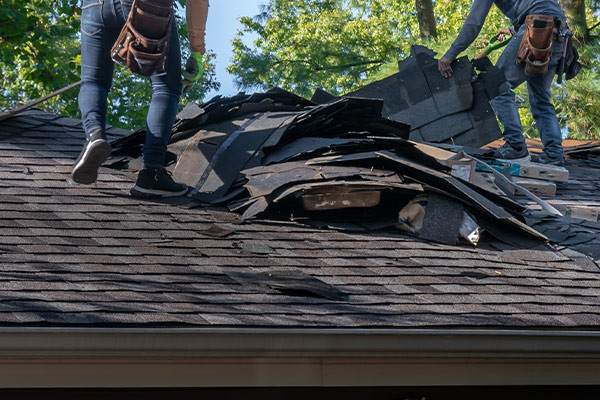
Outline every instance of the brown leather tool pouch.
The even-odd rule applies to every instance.
[[[167,61],[168,47],[173,19],[173,9],[172,0],[134,0],[129,16],[116,41],[111,50],[111,56],[114,61],[128,66],[132,72],[143,76],[149,76],[156,72],[164,71]]]
[[[530,77],[541,76],[545,75],[548,71],[548,65],[552,56],[553,43],[553,38],[555,35],[555,25],[554,18],[550,16],[532,14],[527,16],[525,21],[527,28],[520,45],[516,60],[516,64],[525,67],[525,74]]]

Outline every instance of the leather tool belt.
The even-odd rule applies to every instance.
[[[522,39],[516,60],[516,64],[525,67],[525,74],[530,77],[542,76],[548,73],[548,65],[552,56],[553,40],[557,39],[563,21],[550,16],[533,14],[527,16],[525,22],[527,29]]]
[[[168,47],[173,19],[173,7],[172,0],[134,0],[127,20],[111,50],[111,56],[114,61],[127,66],[134,73],[144,76],[149,76],[156,72],[164,71],[167,61]]]

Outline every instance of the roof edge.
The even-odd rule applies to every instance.
[[[118,328],[0,328],[0,388],[154,388],[309,387],[441,386],[470,385],[600,385],[600,332],[588,331],[474,330],[302,329],[251,329],[219,328],[193,329]]]
[[[410,329],[292,329],[245,328],[10,328],[0,328],[0,359],[8,357],[115,357],[119,358],[152,357],[265,357],[270,358],[293,357],[401,357],[424,358],[438,357],[501,358],[514,357],[537,358],[575,358],[600,359],[600,331],[584,330],[552,330]]]

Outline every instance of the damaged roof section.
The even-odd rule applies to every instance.
[[[127,194],[136,177],[131,172],[102,169],[95,188],[66,182],[85,136],[77,121],[32,111],[0,124],[0,263],[3,269],[0,323],[12,326],[150,327],[367,328],[473,328],[546,329],[597,328],[600,320],[598,296],[600,286],[598,240],[561,248],[545,246],[530,250],[491,240],[481,240],[477,248],[425,242],[391,231],[361,234],[326,231],[289,221],[259,220],[241,221],[238,215],[196,206],[192,199],[141,201]],[[585,160],[568,160],[569,182],[562,185],[554,204],[600,206],[598,170]],[[355,207],[344,222],[313,216],[310,221],[328,226],[345,223],[347,227],[376,222],[354,219]],[[534,226],[543,224],[548,237],[561,234],[555,218],[544,218]],[[371,174],[392,180],[393,175],[374,168]],[[585,227],[598,231],[598,222],[586,221]],[[368,167],[353,167],[356,174],[366,174]],[[571,232],[583,225],[571,218]],[[419,143],[411,145],[423,151],[432,149]],[[582,238],[580,231],[565,238]],[[435,148],[441,159],[449,155]],[[458,213],[448,213],[451,223]]]
[[[449,78],[443,78],[439,72],[434,52],[422,46],[412,46],[410,56],[399,62],[399,72],[380,81],[372,83],[356,91],[346,94],[346,96],[383,99],[384,103],[382,115],[387,118],[411,125],[410,140],[438,143],[450,142],[458,145],[480,147],[501,137],[501,132],[489,101],[508,88],[503,74],[487,58],[471,61],[466,57],[459,58],[453,63],[454,75]],[[334,97],[318,90],[311,100],[318,102],[329,101]]]
[[[425,218],[423,229],[408,231],[425,239],[452,244],[460,237],[469,238],[481,225],[500,238],[510,237],[520,241],[532,240],[537,244],[546,238],[527,226],[518,217],[524,208],[516,203],[480,189],[451,175],[451,168],[429,154],[437,152],[437,148],[408,140],[410,129],[408,125],[382,117],[384,102],[378,99],[345,97],[327,104],[309,106],[301,99],[277,89],[270,92],[279,100],[267,101],[269,93],[245,97],[248,103],[240,103],[239,96],[229,99],[232,108],[227,108],[227,101],[221,98],[202,106],[190,105],[180,115],[169,149],[178,161],[171,168],[176,179],[193,187],[193,198],[204,205],[222,206],[241,214],[244,219],[263,217],[302,221],[315,226],[324,226],[353,231],[393,228],[399,224],[399,212],[418,196],[428,195],[428,213],[438,216]],[[127,152],[135,139],[134,135],[127,140],[116,143],[117,153]],[[269,103],[274,110],[255,112],[255,99],[264,106]],[[461,236],[460,231],[466,221],[472,229]],[[285,111],[277,102],[285,98]]]
[[[559,211],[515,183],[540,177],[536,166],[485,163],[471,156],[484,157],[490,152],[477,147],[499,137],[498,123],[488,101],[505,88],[503,75],[485,59],[472,63],[466,58],[457,59],[453,79],[444,79],[439,73],[433,51],[414,45],[410,57],[400,62],[400,73],[340,98],[333,98],[322,91],[311,101],[277,88],[250,95],[240,94],[230,98],[217,97],[201,105],[190,103],[178,116],[169,146],[170,166],[175,179],[192,187],[192,197],[203,206],[218,206],[239,213],[243,219],[272,218],[301,222],[320,228],[324,227],[350,231],[369,231],[388,228],[401,230],[424,239],[452,245],[462,240],[476,245],[483,231],[509,244],[521,247],[533,247],[547,239],[546,231],[555,239],[557,226],[549,226],[550,217],[539,215],[543,223],[537,223],[524,206],[516,202],[516,191],[520,190],[552,214],[560,215]],[[115,165],[124,163],[118,158],[139,155],[145,133],[140,131],[114,144]],[[554,176],[545,168],[544,183],[539,179],[533,182],[532,190],[556,190],[556,184],[545,180],[565,182],[569,172],[562,167]],[[449,140],[453,144],[423,143]],[[458,141],[471,146],[457,146]],[[461,126],[459,119],[469,122]]]

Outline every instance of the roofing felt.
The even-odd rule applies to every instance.
[[[573,246],[542,246],[532,249],[522,249],[491,240],[476,248],[429,243],[395,231],[348,233],[310,227],[293,221],[241,220],[237,214],[201,207],[191,198],[143,202],[128,195],[137,171],[130,169],[117,170],[101,167],[98,183],[86,187],[68,182],[71,166],[81,148],[84,136],[79,121],[38,111],[31,111],[0,123],[0,324],[7,326],[93,326],[302,327],[416,327],[595,328],[600,326],[600,277],[598,245],[595,241]],[[559,184],[558,195],[550,202],[599,206],[598,164],[569,159],[570,183]],[[108,132],[112,140],[124,134],[114,128]],[[591,230],[598,225],[588,221]]]

